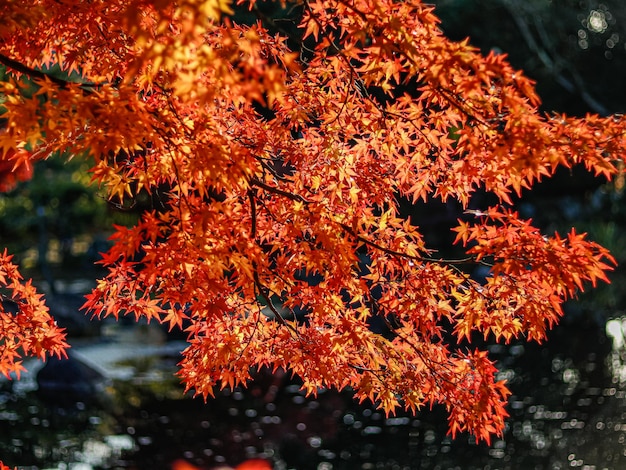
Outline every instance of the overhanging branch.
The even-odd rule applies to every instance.
[[[74,82],[70,80],[66,80],[33,68],[11,58],[3,54],[0,54],[0,64],[4,65],[8,68],[28,76],[33,79],[44,80],[48,80],[60,87],[62,89],[68,88],[71,85],[78,85],[83,90],[88,93],[92,93],[94,88],[99,86],[93,83]]]

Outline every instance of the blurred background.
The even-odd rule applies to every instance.
[[[37,163],[33,179],[0,196],[0,244],[16,255],[25,276],[32,277],[48,297],[48,304],[60,324],[68,329],[73,347],[69,361],[26,364],[30,372],[17,381],[0,380],[0,460],[24,468],[86,469],[105,468],[169,469],[180,458],[199,468],[238,464],[246,458],[261,457],[271,461],[276,469],[557,469],[561,468],[626,469],[626,273],[622,266],[626,258],[624,179],[608,184],[577,168],[561,172],[524,193],[515,203],[519,211],[548,233],[568,231],[572,225],[612,251],[620,265],[611,275],[612,285],[602,285],[566,305],[566,316],[544,344],[489,345],[489,350],[512,391],[507,430],[503,438],[479,445],[468,435],[452,441],[446,434],[445,414],[437,408],[412,415],[385,416],[367,404],[357,405],[347,393],[325,391],[316,398],[304,398],[297,382],[285,375],[262,372],[248,389],[222,393],[208,403],[185,394],[174,374],[179,351],[184,347],[184,335],[167,333],[158,326],[125,321],[92,321],[77,309],[100,273],[94,263],[106,248],[110,224],[132,224],[148,199],[125,211],[108,203],[98,188],[89,185],[88,162],[79,158],[63,164],[59,158]],[[507,53],[511,63],[536,81],[544,111],[575,115],[623,113],[626,109],[626,3],[621,0],[441,0],[433,2],[447,36],[460,40],[470,36],[471,43],[485,52]],[[450,228],[461,210],[453,204],[428,204],[407,208],[432,245],[450,243]],[[260,11],[266,18],[282,18],[286,14],[275,3],[259,3]]]

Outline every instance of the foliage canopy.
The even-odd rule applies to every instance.
[[[433,9],[416,0],[306,0],[286,5],[293,23],[272,21],[254,1],[201,0],[11,1],[0,6],[0,61],[10,73],[0,88],[5,126],[0,136],[2,184],[5,189],[17,179],[29,177],[32,162],[57,154],[93,158],[92,178],[105,188],[112,203],[129,206],[142,194],[154,195],[159,202],[133,227],[115,226],[114,245],[102,258],[109,272],[88,297],[85,308],[96,316],[134,315],[178,327],[188,322],[189,341],[179,373],[189,388],[207,397],[215,388],[245,383],[257,367],[286,368],[301,377],[308,393],[323,387],[352,388],[359,399],[371,399],[388,413],[400,406],[413,410],[440,402],[448,409],[451,434],[467,430],[484,441],[503,430],[508,392],[486,352],[466,346],[476,334],[506,342],[521,335],[540,342],[562,314],[561,304],[581,290],[586,282],[604,281],[614,261],[606,250],[577,233],[544,235],[510,208],[512,197],[562,166],[584,165],[590,172],[610,178],[623,168],[626,122],[623,117],[541,115],[533,83],[498,54],[481,55],[466,42],[452,42],[442,35]],[[18,309],[0,311],[0,373],[19,371],[23,355],[63,354],[66,341],[29,283],[23,283],[7,252],[0,257],[0,282]],[[466,252],[461,259],[446,259],[425,244],[418,222],[401,215],[400,200],[427,201],[455,199],[466,211],[456,227],[456,244]],[[260,20],[249,25],[238,21],[233,9],[255,13]],[[489,207],[478,207],[475,194],[491,193],[497,202]],[[476,280],[469,274],[476,265],[490,268],[488,277]],[[27,94],[26,78],[36,83],[34,92]],[[49,72],[54,65],[65,75]]]

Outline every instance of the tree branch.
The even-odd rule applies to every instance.
[[[62,89],[66,89],[71,85],[79,85],[80,88],[87,93],[92,93],[98,85],[90,82],[75,82],[70,80],[66,80],[30,67],[3,54],[0,54],[0,64],[4,65],[8,68],[28,76],[33,79],[48,80],[54,83]]]
[[[285,191],[273,186],[271,186],[255,178],[250,178],[249,183],[253,186],[257,186],[269,192],[283,196],[293,200],[305,203],[310,202],[300,195],[291,193],[292,192]]]
[[[445,259],[438,259],[429,257],[417,256],[412,255],[387,248],[358,234],[348,225],[340,223],[339,225],[348,233],[359,241],[374,248],[390,255],[404,258],[420,262],[428,262],[449,265],[453,265],[467,263],[475,263],[476,261],[474,257],[469,256],[464,258],[447,260]]]

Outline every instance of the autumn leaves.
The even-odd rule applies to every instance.
[[[39,80],[33,97],[23,93],[19,83],[29,75],[4,63],[14,74],[3,87],[3,116],[10,125],[0,138],[5,161],[28,146],[39,159],[56,152],[96,157],[92,175],[115,201],[131,201],[141,192],[167,191],[167,205],[144,214],[135,227],[114,227],[113,247],[102,259],[109,272],[88,298],[86,308],[97,316],[128,314],[155,319],[175,328],[188,319],[189,346],[179,372],[189,388],[207,397],[215,387],[245,383],[256,367],[285,368],[300,376],[309,393],[321,387],[351,388],[359,399],[371,399],[387,411],[440,403],[450,411],[450,432],[470,431],[482,440],[503,431],[507,391],[484,352],[460,352],[445,330],[452,327],[458,340],[470,340],[475,332],[504,341],[522,335],[538,341],[559,317],[561,303],[589,283],[604,279],[614,261],[605,250],[576,233],[548,238],[507,208],[511,195],[552,174],[557,166],[584,163],[590,171],[610,177],[618,172],[616,162],[626,149],[624,120],[620,117],[575,119],[541,115],[531,81],[510,67],[503,56],[482,56],[465,42],[455,43],[443,37],[432,9],[416,0],[307,1],[290,10],[297,28],[290,36],[270,23],[237,24],[237,15],[226,17],[234,6],[223,2],[152,2],[117,0],[89,9],[40,0],[37,21],[26,21],[16,31],[15,7],[0,10],[3,42],[0,54],[33,69],[54,63],[73,76],[61,87],[56,80]],[[400,216],[399,195],[413,202],[454,199],[466,208],[477,188],[495,194],[501,204],[459,222],[456,241],[468,252],[461,262],[446,260],[426,246],[417,221]],[[23,354],[62,353],[63,335],[43,319],[37,330],[28,325],[2,330],[3,338],[23,337],[30,349],[21,351],[8,339],[1,343],[10,356],[2,362],[5,371]],[[34,294],[11,279],[5,286],[25,301],[35,316],[45,311]],[[492,273],[482,282],[470,279],[465,270],[468,263],[488,265]],[[374,316],[386,323],[387,336],[372,331],[368,324]],[[280,315],[263,314],[274,301]],[[39,330],[50,332],[48,342],[39,339]],[[96,84],[86,93],[82,82]]]

